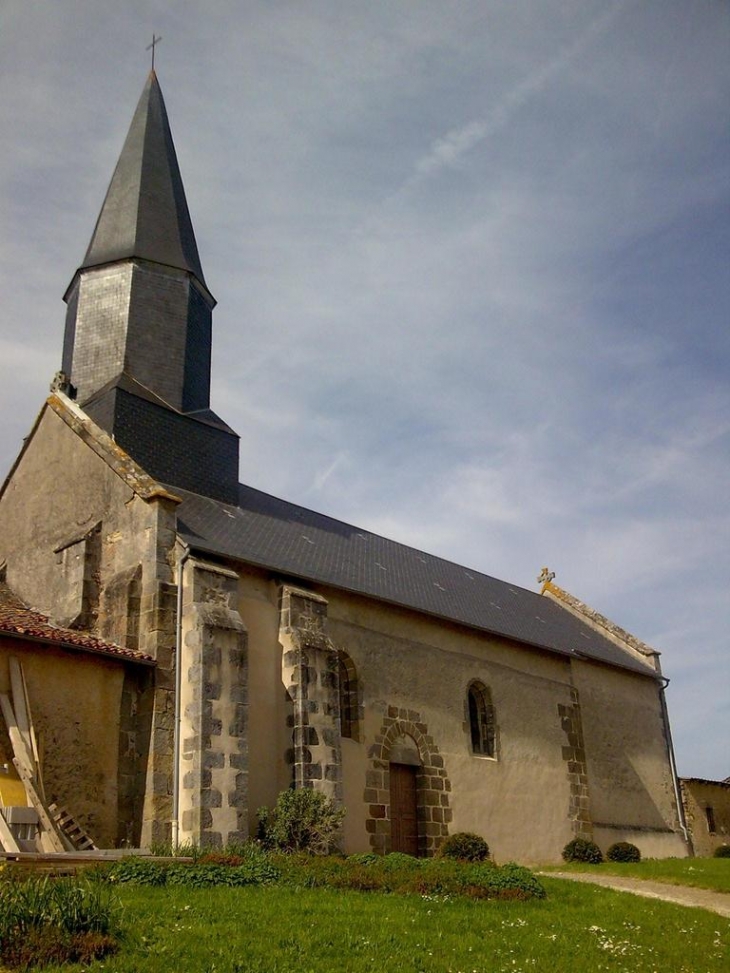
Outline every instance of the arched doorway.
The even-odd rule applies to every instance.
[[[419,854],[418,804],[418,774],[421,767],[421,761],[417,745],[411,736],[403,734],[394,740],[389,757],[390,810],[391,828],[391,850],[415,856]]]
[[[372,849],[381,854],[397,851],[426,856],[434,855],[448,833],[452,815],[450,804],[451,783],[439,751],[419,713],[390,705],[376,740],[369,748],[369,760],[364,797],[367,808],[366,828]]]

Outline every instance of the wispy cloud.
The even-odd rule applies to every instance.
[[[443,169],[457,166],[461,159],[478,145],[508,125],[518,111],[531,100],[541,93],[581,55],[599,37],[608,30],[621,12],[631,0],[617,0],[594,17],[571,43],[563,45],[556,55],[541,67],[530,73],[507,92],[499,100],[482,119],[477,119],[452,130],[434,142],[427,153],[416,162],[414,174],[409,178],[404,189],[412,188],[426,177],[431,176]]]

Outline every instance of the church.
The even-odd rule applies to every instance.
[[[215,847],[256,834],[257,811],[288,787],[318,789],[345,807],[343,851],[433,855],[446,836],[459,830],[482,834],[498,861],[549,862],[575,837],[591,838],[604,849],[617,840],[632,840],[647,857],[688,854],[658,653],[556,585],[546,569],[534,593],[239,484],[237,434],[210,407],[212,314],[216,302],[206,284],[161,90],[154,70],[146,82],[86,252],[66,291],[67,314],[60,370],[0,494],[0,693],[9,694],[13,672],[22,667],[48,799],[70,808],[99,847],[144,846],[163,841]],[[0,762],[12,766],[9,728],[0,724]]]

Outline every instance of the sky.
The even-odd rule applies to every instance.
[[[251,486],[533,590],[543,565],[556,572],[555,582],[661,652],[679,774],[720,780],[730,774],[727,742],[730,706],[730,9],[727,0],[226,0],[193,3],[153,0],[2,0],[0,10],[0,272],[3,306],[0,340],[0,470],[9,470],[60,366],[65,290],[80,264],[150,65],[149,42],[157,33],[156,59],[208,286],[215,296],[212,407],[241,435],[241,478]]]

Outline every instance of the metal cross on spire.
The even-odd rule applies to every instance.
[[[161,42],[162,37],[156,37],[153,31],[152,43],[146,47],[146,51],[152,50],[151,61],[151,68],[154,72],[155,62],[155,46]]]

